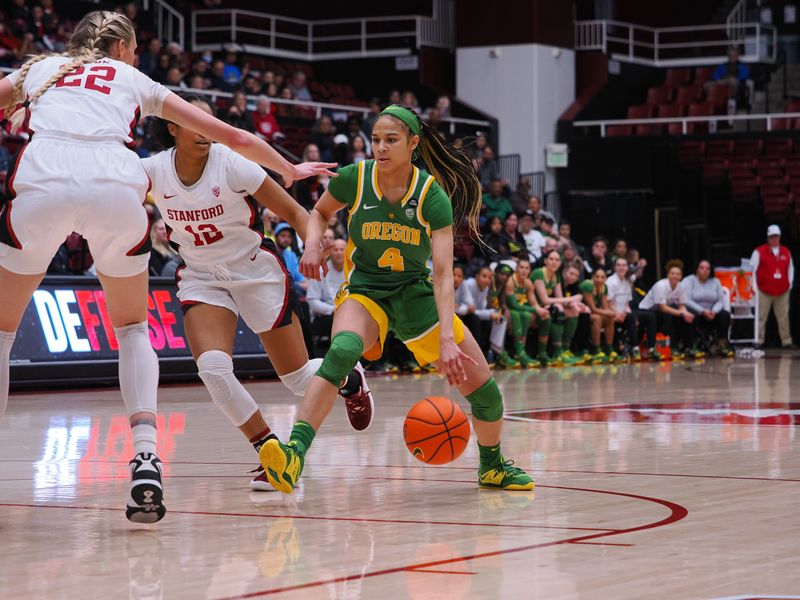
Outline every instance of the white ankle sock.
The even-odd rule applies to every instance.
[[[9,363],[10,352],[14,343],[16,332],[12,332],[0,331],[0,420],[2,420],[7,404],[9,393],[10,370]]]
[[[147,453],[156,454],[156,449],[157,431],[155,426],[151,424],[140,423],[135,425],[131,428],[133,436],[133,442],[136,453]]]

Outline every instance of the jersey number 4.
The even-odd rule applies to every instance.
[[[392,247],[386,249],[386,250],[378,260],[378,266],[384,268],[389,268],[394,272],[404,272],[404,264],[403,257],[399,249]]]
[[[185,230],[194,237],[194,245],[197,246],[210,245],[220,240],[224,237],[221,231],[218,230],[217,227],[212,224],[201,224],[197,226],[197,232],[189,225],[185,226]]]
[[[101,65],[91,67],[87,76],[83,78],[86,71],[82,66],[63,76],[55,85],[55,87],[82,87],[109,95],[111,91],[111,87],[96,83],[102,81],[110,82],[114,80],[116,74],[116,70],[113,66]]]

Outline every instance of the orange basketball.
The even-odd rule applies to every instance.
[[[409,411],[404,422],[403,433],[407,448],[417,459],[428,464],[446,464],[458,458],[466,448],[470,435],[470,427],[467,416],[455,402],[445,397],[428,397],[416,403]]]

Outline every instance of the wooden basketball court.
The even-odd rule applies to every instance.
[[[258,464],[253,449],[226,421],[200,385],[163,387],[160,391],[159,453],[166,464],[166,519],[154,526],[132,525],[123,515],[132,445],[118,389],[13,395],[0,431],[3,451],[0,461],[0,596],[4,598],[54,598],[219,599],[277,597],[294,599],[631,598],[800,598],[800,402],[793,401],[792,388],[800,384],[800,362],[786,354],[760,360],[588,367],[497,374],[506,399],[505,454],[536,476],[536,493],[477,490],[474,442],[457,462],[440,468],[422,465],[407,452],[402,439],[402,419],[413,402],[428,395],[448,395],[446,382],[434,375],[371,378],[378,411],[371,429],[361,434],[349,430],[342,405],[337,407],[309,453],[301,487],[293,496],[248,491],[249,471]],[[278,381],[246,384],[281,437],[288,435],[297,402]]]

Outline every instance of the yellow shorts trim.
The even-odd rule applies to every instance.
[[[379,328],[379,339],[372,347],[363,352],[364,358],[371,361],[380,359],[388,331],[388,317],[384,311],[372,299],[360,294],[350,294],[344,287],[337,296],[335,300],[335,306],[336,310],[348,299],[356,301],[366,309],[377,323]]]
[[[411,350],[420,366],[438,361],[440,354],[440,324],[437,322],[431,329],[417,337],[404,342],[407,347]],[[454,316],[454,340],[458,345],[464,340],[465,336],[463,323],[458,316]]]

